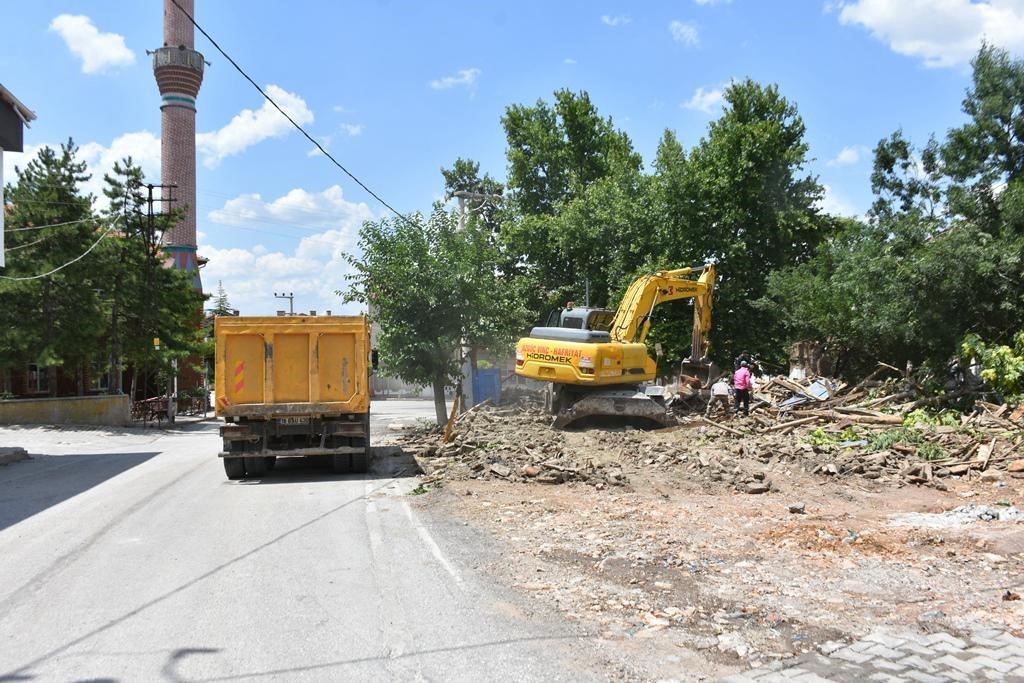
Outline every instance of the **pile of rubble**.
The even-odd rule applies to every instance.
[[[1015,408],[973,399],[965,412],[928,409],[949,398],[962,398],[960,393],[921,399],[915,389],[903,383],[862,382],[853,388],[825,378],[797,382],[779,376],[758,384],[754,391],[755,404],[748,420],[733,428],[733,435],[797,435],[780,450],[808,465],[810,471],[832,476],[860,475],[869,479],[890,479],[913,484],[926,484],[945,490],[944,477],[963,476],[998,481],[1003,472],[1024,477],[1024,404]]]
[[[421,429],[399,439],[404,449],[416,455],[429,479],[495,479],[553,484],[578,481],[600,488],[625,485],[636,470],[653,468],[676,473],[684,486],[688,482],[705,491],[728,490],[762,494],[773,489],[772,475],[800,473],[835,478],[857,477],[895,485],[918,484],[946,490],[948,477],[965,477],[998,483],[1006,477],[1024,477],[1024,405],[1015,409],[978,400],[968,412],[928,410],[929,399],[919,399],[895,383],[862,383],[852,388],[825,378],[797,381],[775,376],[756,384],[750,416],[704,417],[700,412],[676,414],[677,427],[647,432],[631,429],[564,431],[552,429],[552,417],[528,400],[502,407],[478,406],[455,419],[447,430]]]
[[[432,479],[497,478],[514,481],[532,480],[539,483],[556,484],[572,481],[588,483],[601,488],[607,485],[622,485],[626,480],[619,463],[579,454],[567,441],[568,434],[551,428],[552,417],[524,401],[516,407],[496,408],[481,406],[460,416],[454,423],[447,440],[439,429],[429,428],[413,431],[398,440],[404,449],[416,456],[421,466]]]

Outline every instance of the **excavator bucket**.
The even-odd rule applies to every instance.
[[[631,389],[611,389],[592,392],[581,398],[557,415],[553,427],[558,428],[575,428],[620,426],[627,425],[650,429],[662,428],[675,424],[666,411],[665,406],[648,396],[645,392],[630,388]]]
[[[703,362],[697,361],[684,360],[681,365],[680,374],[680,383],[690,379],[698,380],[700,384],[700,388],[707,389],[722,373],[720,368],[715,363],[707,361]]]

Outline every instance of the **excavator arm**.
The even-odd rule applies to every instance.
[[[711,323],[711,302],[715,281],[715,264],[707,264],[702,266],[663,271],[643,276],[634,281],[627,290],[614,316],[610,331],[613,340],[622,343],[643,343],[649,331],[654,308],[661,303],[687,298],[694,298],[694,322],[691,346],[691,359],[695,361],[704,357]]]

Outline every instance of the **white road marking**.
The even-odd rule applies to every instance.
[[[417,520],[411,507],[405,500],[400,502],[411,524],[416,530],[426,546],[435,558],[450,575],[457,584],[461,584],[463,580],[460,573],[444,556],[440,548],[427,529]]]

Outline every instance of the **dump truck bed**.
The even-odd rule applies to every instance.
[[[368,376],[369,328],[365,316],[258,316],[244,317],[218,316],[215,320],[216,366],[215,377],[216,415],[227,418],[245,417],[252,419],[294,416],[319,417],[369,412]]]

